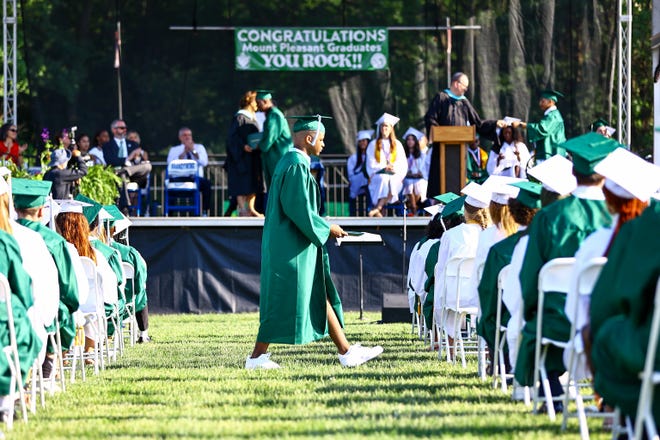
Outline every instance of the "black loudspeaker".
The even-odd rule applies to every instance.
[[[382,320],[383,323],[407,322],[412,322],[412,320],[407,295],[398,293],[393,294],[383,293]]]

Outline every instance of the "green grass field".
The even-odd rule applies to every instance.
[[[379,314],[367,314],[365,321],[358,321],[356,313],[348,313],[346,331],[350,341],[382,345],[386,351],[379,359],[354,369],[344,369],[339,364],[330,339],[303,346],[272,346],[273,359],[282,365],[282,370],[248,371],[243,369],[245,357],[251,351],[258,324],[257,314],[193,315],[152,316],[150,332],[155,342],[128,349],[124,357],[97,376],[89,374],[86,383],[79,382],[47,401],[47,408],[38,410],[26,425],[18,421],[6,436],[11,439],[185,438],[360,438],[364,437],[429,438],[578,438],[577,420],[573,419],[566,434],[560,432],[560,421],[551,424],[546,416],[532,415],[529,409],[476,378],[476,359],[466,369],[441,362],[412,335],[408,324],[376,324]],[[600,420],[591,420],[591,438],[610,438],[600,427]]]

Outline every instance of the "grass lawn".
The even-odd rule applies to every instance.
[[[476,359],[465,369],[439,361],[411,334],[409,324],[375,324],[381,314],[367,313],[365,321],[358,321],[356,313],[348,313],[346,330],[350,341],[359,341],[366,345],[381,344],[386,352],[377,360],[354,369],[341,368],[330,339],[303,346],[272,346],[273,359],[282,365],[282,370],[248,371],[243,369],[245,357],[251,351],[258,324],[258,316],[254,314],[152,316],[150,334],[156,339],[153,343],[126,349],[126,355],[99,376],[88,375],[88,380],[68,387],[67,391],[47,400],[47,407],[30,416],[29,423],[16,422],[12,431],[5,433],[8,439],[157,438],[264,438],[278,437],[301,438],[419,437],[472,438],[578,438],[577,421],[573,418],[566,433],[560,433],[561,422],[550,423],[547,416],[532,416],[530,410],[476,377]],[[610,438],[600,428],[600,420],[590,420],[591,438]]]

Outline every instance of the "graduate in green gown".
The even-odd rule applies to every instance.
[[[320,339],[329,335],[337,347],[342,366],[356,366],[378,356],[382,351],[382,347],[368,348],[349,344],[343,332],[343,314],[339,295],[331,279],[328,255],[325,246],[328,239],[346,236],[346,232],[338,225],[330,224],[318,214],[320,198],[319,187],[310,172],[310,155],[319,155],[324,146],[325,128],[319,117],[299,118],[294,127],[294,148],[287,152],[278,164],[273,175],[271,197],[268,203],[263,233],[262,248],[260,301],[260,325],[253,353],[246,360],[245,369],[268,369],[279,368],[278,364],[270,360],[267,350],[270,343],[303,344]]]
[[[27,378],[27,373],[37,357],[43,344],[35,332],[26,312],[33,306],[30,276],[23,270],[23,262],[18,244],[11,234],[12,230],[9,218],[9,187],[5,180],[0,177],[0,273],[6,277],[11,291],[10,296],[15,329],[21,374],[23,383],[17,386],[23,386]],[[13,404],[14,396],[9,396],[17,390],[10,390],[10,380],[11,376],[7,357],[3,355],[0,359],[0,407],[6,407]],[[9,333],[7,323],[7,313],[4,303],[0,309],[0,344],[4,347],[9,345]]]
[[[544,264],[555,258],[574,256],[582,241],[598,228],[611,224],[611,217],[607,209],[602,191],[603,177],[594,173],[594,167],[611,152],[620,145],[615,141],[594,133],[589,133],[570,140],[562,145],[572,154],[574,172],[578,185],[571,195],[555,202],[541,209],[534,218],[529,227],[529,240],[519,276],[523,300],[523,315],[525,323],[515,368],[515,378],[521,385],[533,386],[534,366],[534,355],[536,339],[538,287],[538,274]],[[565,295],[555,294],[545,295],[542,336],[561,341],[569,340],[570,324],[564,312],[566,292],[561,292]],[[553,396],[559,396],[563,391],[558,378],[565,371],[561,349],[550,346],[546,360],[546,366]],[[539,395],[544,395],[542,386]]]
[[[45,226],[41,223],[43,216],[46,199],[51,189],[51,182],[16,178],[12,182],[12,188],[14,204],[18,217],[18,223],[39,233],[44,240],[58,271],[59,303],[58,317],[62,347],[63,352],[69,350],[73,343],[76,333],[76,327],[73,314],[79,307],[79,300],[78,285],[72,259],[64,238],[55,231]],[[49,354],[44,363],[44,376],[48,378],[52,368],[52,357],[49,353],[54,353],[54,348],[49,343],[47,350]]]
[[[119,235],[125,231],[130,223],[123,215],[116,205],[108,205],[103,207],[113,218],[109,220],[110,224],[110,236],[113,237],[109,245],[120,253],[121,261],[131,264],[134,269],[134,278],[132,283],[127,282],[124,289],[126,302],[135,301],[135,316],[139,331],[137,343],[146,343],[151,341],[148,331],[149,324],[148,317],[148,310],[146,285],[147,281],[147,265],[138,250],[127,244],[120,242]]]
[[[440,239],[429,251],[425,263],[425,270],[427,277],[424,288],[426,295],[422,303],[422,310],[427,328],[431,328],[433,322],[435,275],[435,267],[437,263],[440,244]],[[465,223],[465,218],[463,214],[463,204],[464,198],[450,192],[434,197],[437,200],[444,204],[444,206],[439,214],[441,222],[443,226],[443,233],[461,224]]]
[[[564,95],[554,90],[546,90],[541,93],[539,101],[539,108],[545,113],[539,122],[515,122],[511,124],[514,128],[521,126],[527,129],[527,133],[528,141],[535,145],[535,158],[537,162],[543,161],[557,154],[566,156],[566,150],[561,145],[566,139],[563,119],[559,111],[556,106],[559,97],[563,99]]]
[[[90,235],[89,240],[92,247],[98,250],[105,258],[117,278],[117,291],[118,302],[116,305],[120,318],[124,320],[127,316],[126,314],[124,293],[121,288],[124,279],[124,275],[119,252],[104,242],[105,238],[105,232],[101,229],[99,232],[100,216],[110,217],[101,204],[79,193],[75,198],[75,200],[91,205],[83,207],[83,213],[88,222]],[[106,303],[105,308],[106,316],[110,317],[114,310],[115,305]],[[110,319],[108,322],[108,336],[112,336],[115,330],[114,325]]]
[[[516,198],[509,198],[508,205],[511,215],[520,228],[517,232],[495,244],[489,250],[484,266],[483,272],[478,287],[481,314],[477,323],[477,331],[487,342],[491,359],[497,347],[494,346],[495,342],[498,289],[498,277],[501,269],[510,263],[514,249],[521,238],[527,234],[527,227],[536,213],[541,207],[541,185],[536,183],[523,181],[524,182],[510,184],[520,189]],[[502,304],[500,325],[505,325],[511,317],[505,305]],[[505,362],[508,363],[508,355],[504,355]]]
[[[624,224],[613,242],[607,261],[593,290],[590,313],[592,342],[591,355],[595,371],[594,380],[595,389],[609,405],[618,406],[623,414],[635,417],[641,385],[639,374],[644,367],[654,306],[654,297],[660,271],[660,233],[660,202],[654,201],[640,216]],[[655,423],[660,422],[660,396],[656,391],[652,407]],[[656,354],[654,370],[660,369],[660,356]]]
[[[259,111],[265,112],[266,117],[263,129],[263,135],[258,144],[258,148],[261,152],[265,181],[268,191],[270,191],[271,183],[277,163],[293,145],[288,123],[282,112],[273,104],[271,91],[267,90],[257,90],[256,98]]]

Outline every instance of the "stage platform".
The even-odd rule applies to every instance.
[[[130,243],[139,250],[148,263],[149,275],[147,284],[150,311],[154,313],[188,313],[245,312],[258,310],[259,296],[259,283],[263,219],[226,217],[148,217],[144,218],[131,218]],[[382,235],[384,241],[382,245],[362,245],[364,268],[365,310],[377,310],[381,309],[383,293],[403,293],[408,259],[412,247],[422,236],[431,217],[409,217],[405,219],[407,236],[404,255],[404,217],[371,218],[337,217],[327,219],[347,230],[365,231]],[[333,238],[327,244],[333,281],[340,293],[345,309],[356,311],[359,307],[359,246],[336,246]]]

